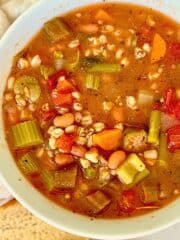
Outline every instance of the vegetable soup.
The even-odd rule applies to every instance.
[[[180,190],[180,44],[180,27],[178,23],[154,10],[134,5],[113,3],[109,4],[104,3],[79,9],[48,21],[34,38],[14,59],[12,69],[4,93],[3,107],[5,131],[9,147],[19,168],[34,186],[46,196],[60,205],[74,212],[94,217],[113,218],[121,218],[144,214],[150,211],[161,208],[179,196]]]

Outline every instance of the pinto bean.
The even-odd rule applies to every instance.
[[[73,124],[74,122],[74,115],[71,113],[67,113],[61,116],[57,116],[54,120],[54,124],[56,127],[65,128]]]
[[[84,157],[84,156],[86,152],[86,148],[82,146],[78,145],[74,145],[72,148],[71,153],[72,154],[78,157]]]
[[[74,162],[74,159],[72,155],[68,154],[57,154],[55,157],[55,161],[57,165],[62,167],[72,163]]]
[[[125,152],[123,151],[115,151],[117,152],[113,152],[110,156],[108,162],[108,167],[111,169],[115,169],[125,160],[126,156]]]

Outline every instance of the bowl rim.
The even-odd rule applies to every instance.
[[[75,215],[69,211],[58,206],[38,192],[25,178],[18,169],[9,151],[5,139],[4,130],[2,126],[0,126],[0,156],[7,158],[10,160],[5,163],[0,162],[0,167],[1,171],[0,177],[9,190],[21,204],[36,216],[51,225],[57,228],[76,235],[98,239],[128,239],[148,235],[164,229],[176,223],[180,222],[180,217],[177,212],[178,201],[180,204],[180,199],[179,199],[160,210],[152,213],[137,217],[128,219],[121,219],[103,220],[99,219],[95,220],[93,225],[87,216]],[[49,0],[41,0],[33,6],[19,17],[10,27],[0,42],[0,54],[7,43],[12,37],[13,33],[17,33],[19,28],[24,22],[28,20],[40,9],[47,4],[50,5]],[[133,229],[133,231],[127,231],[123,233],[123,229],[121,229],[122,232],[117,233],[108,232],[105,228],[104,232],[96,229],[98,223],[107,226],[110,224],[116,225],[116,229],[120,224],[123,226],[133,226],[136,222],[136,221],[143,225],[138,229]],[[61,0],[51,0],[51,4],[56,6],[57,2],[62,3]],[[167,212],[169,215],[169,220],[163,220],[163,215]],[[9,174],[12,167],[14,172],[10,179]],[[87,225],[83,230],[81,227],[81,223]],[[57,210],[62,216],[60,220],[58,217]],[[149,224],[142,223],[149,218]],[[127,225],[129,221],[133,221],[131,225]],[[102,2],[99,0],[95,0],[92,2]],[[3,123],[2,114],[1,115],[1,124]],[[43,204],[39,204],[40,201],[44,201]],[[84,0],[83,4],[89,0]],[[51,217],[53,213],[56,217]],[[156,222],[152,219],[156,217]],[[67,223],[63,220],[67,218]],[[70,2],[70,0],[66,0],[66,2]],[[30,196],[32,192],[33,197]],[[173,210],[172,214],[169,213]],[[76,224],[76,218],[78,224]],[[152,220],[152,226],[150,223]],[[161,218],[162,222],[159,221]]]

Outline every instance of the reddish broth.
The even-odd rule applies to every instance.
[[[27,46],[24,50],[15,57],[13,67],[5,89],[3,106],[5,130],[9,147],[18,165],[34,186],[46,196],[60,205],[74,212],[91,216],[105,218],[117,218],[133,216],[146,213],[152,210],[161,208],[179,196],[180,186],[180,70],[180,29],[179,24],[160,13],[148,8],[127,4],[101,4],[78,9],[48,23],[43,28]],[[25,140],[19,136],[16,148],[12,134],[12,126],[31,120],[36,122],[42,134],[36,145],[33,140],[24,147],[24,141],[29,141],[28,136]],[[136,180],[144,170],[149,173],[140,180]],[[30,76],[31,80],[24,80],[24,76]],[[151,126],[149,117],[153,118]],[[32,165],[27,169],[30,160]],[[50,175],[47,181],[47,170]],[[161,117],[158,125],[157,117]],[[20,83],[16,81],[22,77]],[[152,111],[156,117],[152,117]],[[33,76],[37,82],[32,80]]]

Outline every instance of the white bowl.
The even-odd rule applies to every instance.
[[[138,237],[150,234],[165,228],[180,221],[180,199],[177,200],[160,210],[143,216],[126,219],[109,220],[95,219],[92,221],[88,217],[75,214],[58,206],[46,198],[33,187],[23,176],[17,167],[10,153],[5,139],[2,116],[2,110],[1,108],[0,117],[0,169],[3,181],[15,197],[32,213],[46,222],[64,231],[78,235],[99,239],[125,239]],[[2,97],[5,83],[11,68],[12,60],[13,56],[21,50],[38,31],[47,20],[77,7],[94,3],[105,2],[102,0],[85,0],[81,1],[77,0],[42,0],[32,7],[29,11],[24,14],[13,24],[0,42],[0,100],[2,105]],[[169,0],[124,0],[124,2],[130,2],[145,5],[161,11],[179,21],[180,19],[180,1],[172,0],[169,3]]]

